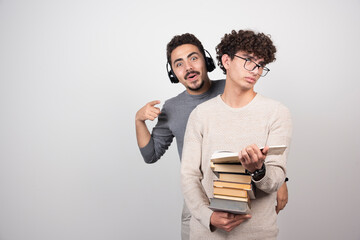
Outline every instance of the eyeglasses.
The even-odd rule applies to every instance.
[[[244,67],[245,69],[249,71],[254,71],[257,67],[258,69],[258,75],[262,76],[260,77],[265,77],[270,70],[266,67],[262,66],[261,65],[256,63],[248,58],[244,58],[237,55],[233,55],[241,59],[245,60]]]

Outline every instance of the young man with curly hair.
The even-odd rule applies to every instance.
[[[225,85],[225,80],[213,81],[209,79],[207,72],[212,71],[215,67],[211,58],[205,56],[205,51],[200,41],[193,34],[185,33],[185,34],[174,36],[167,46],[167,59],[168,63],[170,80],[174,83],[179,82],[187,89],[181,93],[166,101],[161,110],[154,105],[161,103],[157,100],[148,103],[137,112],[135,119],[137,140],[140,151],[146,163],[155,163],[166,151],[175,137],[180,158],[182,153],[186,123],[191,112],[197,105],[210,99],[222,93]],[[182,239],[189,239],[189,229],[190,213],[184,203],[182,218]],[[287,196],[287,188],[285,182],[280,192],[279,190],[278,202],[279,210],[285,207]],[[150,134],[145,122],[147,120],[153,120],[157,118],[158,122]]]
[[[248,30],[241,30],[237,32],[233,30],[230,34],[225,34],[217,48],[217,57],[220,67],[226,75],[226,82],[223,94],[197,106],[190,115],[185,134],[181,168],[182,188],[186,204],[191,212],[190,229],[190,239],[277,239],[278,229],[276,224],[277,216],[275,208],[276,192],[284,182],[288,149],[281,155],[271,155],[267,156],[268,146],[279,145],[285,145],[289,147],[292,129],[292,124],[289,110],[279,102],[263,96],[254,91],[254,87],[260,77],[264,77],[270,70],[265,66],[274,61],[276,49],[270,38],[262,33],[258,33]],[[227,150],[239,152],[239,160],[248,172],[253,173],[252,180],[257,187],[256,198],[251,201],[251,214],[237,215],[224,212],[215,212],[209,209],[209,198],[213,198],[213,182],[216,178],[210,167],[210,157],[216,150]],[[262,151],[258,148],[266,146]]]

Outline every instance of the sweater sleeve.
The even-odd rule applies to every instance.
[[[201,169],[202,155],[202,138],[203,138],[201,126],[201,121],[197,114],[197,108],[191,114],[189,118],[185,134],[183,152],[182,151],[181,174],[181,181],[182,189],[185,201],[191,213],[192,217],[194,217],[210,231],[210,218],[213,212],[213,211],[208,208],[209,204],[209,200],[205,192],[201,182],[203,178]]]
[[[170,129],[167,114],[166,105],[165,103],[160,115],[158,117],[158,121],[156,125],[152,131],[150,140],[148,144],[144,147],[139,149],[143,158],[146,163],[155,163],[166,151],[171,144],[173,140],[174,136]]]
[[[266,145],[270,146],[279,145],[286,145],[287,147],[285,151],[282,155],[271,155],[267,156],[265,160],[266,172],[265,176],[259,181],[255,181],[256,187],[260,189],[265,192],[269,193],[277,191],[283,183],[285,179],[286,175],[286,166],[287,158],[290,146],[292,131],[292,125],[291,116],[289,111],[286,107],[281,104],[279,104],[277,108],[270,121],[269,133]]]

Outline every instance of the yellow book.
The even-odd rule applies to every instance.
[[[215,187],[214,185],[214,194],[219,195],[223,195],[237,197],[242,197],[246,198],[248,197],[248,193],[247,190],[241,189],[228,188],[220,187]]]
[[[251,183],[251,177],[250,175],[238,174],[223,173],[219,173],[219,180],[224,181],[240,183],[244,183],[249,184]]]
[[[215,187],[220,188],[224,188],[241,189],[246,190],[248,195],[251,199],[255,199],[256,198],[255,193],[256,187],[251,184],[236,183],[232,182],[227,182],[215,180],[213,183],[214,189]]]
[[[241,189],[250,190],[252,189],[252,185],[250,184],[243,183],[227,182],[215,180],[214,183],[214,187],[219,187],[234,188]]]
[[[222,195],[214,194],[214,198],[224,199],[228,200],[237,201],[246,202],[250,202],[250,199],[245,197],[235,197]]]
[[[245,173],[245,169],[240,163],[236,164],[226,163],[215,163],[211,162],[210,165],[211,169],[215,172],[224,172],[241,173]]]

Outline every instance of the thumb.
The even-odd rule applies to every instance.
[[[280,210],[278,206],[276,206],[275,209],[277,214],[279,214]]]
[[[267,154],[269,150],[269,146],[266,146],[261,150],[262,154],[267,155]]]

